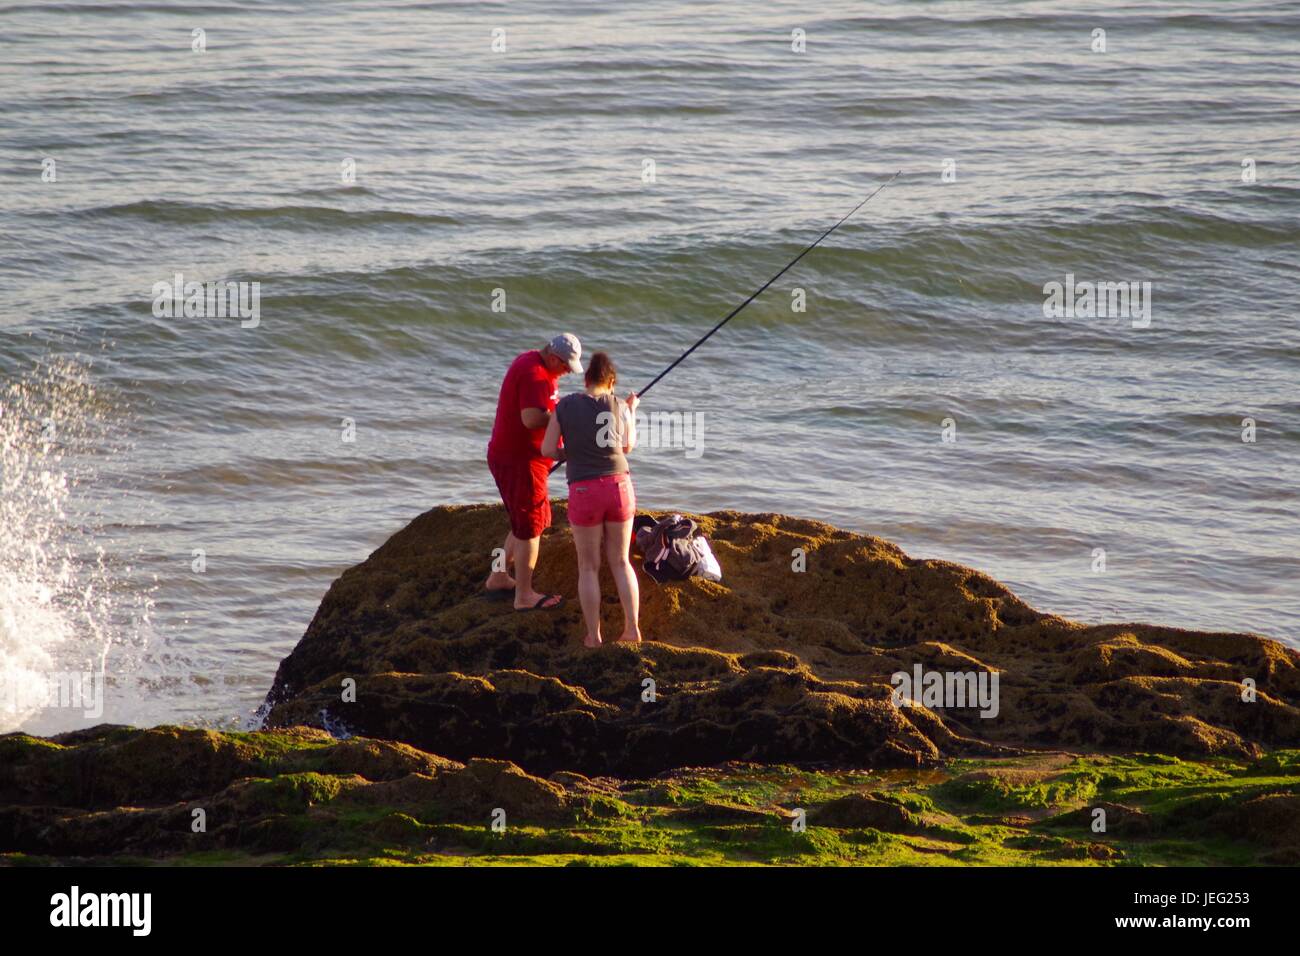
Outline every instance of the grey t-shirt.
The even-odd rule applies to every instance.
[[[569,483],[629,472],[628,464],[622,449],[625,442],[626,423],[624,419],[625,403],[612,394],[604,394],[597,398],[583,392],[566,395],[556,405],[555,414],[559,423],[565,451],[566,479]]]

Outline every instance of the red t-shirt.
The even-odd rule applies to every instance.
[[[501,387],[493,430],[488,448],[488,455],[501,461],[522,462],[541,457],[540,449],[546,428],[527,429],[522,422],[521,413],[524,408],[539,408],[549,413],[553,412],[558,398],[558,375],[552,375],[547,369],[538,350],[531,350],[520,355],[513,361],[506,374]]]

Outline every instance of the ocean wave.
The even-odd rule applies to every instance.
[[[246,13],[270,15],[275,14],[287,15],[298,12],[292,5],[274,6],[261,2],[240,3],[235,0],[225,0],[219,3],[187,3],[183,5],[161,2],[112,2],[68,2],[12,3],[0,4],[0,14],[36,13],[41,14],[65,14],[77,16],[94,15],[112,17],[119,17],[125,14],[168,14],[190,18],[197,16]]]
[[[73,210],[69,215],[86,219],[138,219],[162,225],[199,225],[252,223],[261,226],[276,226],[298,230],[325,228],[348,229],[393,226],[417,228],[460,225],[461,221],[451,216],[429,213],[416,213],[392,209],[363,209],[355,210],[319,205],[276,205],[259,207],[166,200],[144,200],[128,203],[98,206]],[[335,195],[338,199],[349,198],[350,187],[340,186]]]

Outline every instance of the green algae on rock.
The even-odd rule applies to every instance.
[[[299,645],[282,663],[267,702],[267,726],[314,725],[400,741],[450,757],[510,759],[531,772],[636,775],[733,760],[806,764],[830,761],[877,767],[934,765],[943,758],[1006,755],[1046,748],[1256,758],[1269,748],[1300,744],[1300,654],[1275,641],[1249,634],[1205,633],[1141,624],[1086,626],[1035,611],[987,575],[951,563],[912,559],[887,541],[784,515],[720,512],[698,518],[727,572],[722,585],[696,580],[662,587],[642,580],[643,647],[583,648],[576,599],[558,612],[519,614],[479,596],[483,573],[506,524],[500,506],[438,507],[420,516],[333,584]],[[930,671],[999,675],[998,716],[987,720],[975,706],[895,707],[890,675],[919,666]],[[543,538],[537,586],[572,596],[577,574],[563,502],[554,502],[558,523]],[[343,702],[341,684],[356,681],[356,701]],[[791,554],[802,548],[806,570],[794,571]],[[618,605],[608,606],[607,631],[617,627]]]
[[[44,740],[14,733],[0,738],[0,865],[94,862],[185,865],[271,864],[572,865],[964,865],[1263,864],[1300,862],[1300,751],[1276,752],[1258,760],[1054,754],[968,760],[932,769],[878,771],[732,763],[628,780],[561,772],[540,779],[505,761],[473,760],[464,764],[385,742],[357,738],[341,741],[309,728],[235,734],[164,727],[145,730],[107,726]],[[1109,825],[1103,834],[1092,830],[1096,809],[1105,809]],[[105,774],[122,777],[110,790],[99,785]],[[128,758],[143,770],[132,777],[121,762]],[[195,810],[203,810],[204,829],[194,830]],[[794,826],[802,810],[806,829]]]

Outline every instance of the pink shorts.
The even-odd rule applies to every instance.
[[[636,504],[635,494],[630,474],[623,473],[575,482],[569,485],[568,519],[571,525],[587,527],[600,525],[604,522],[617,522],[630,521],[635,514]]]

